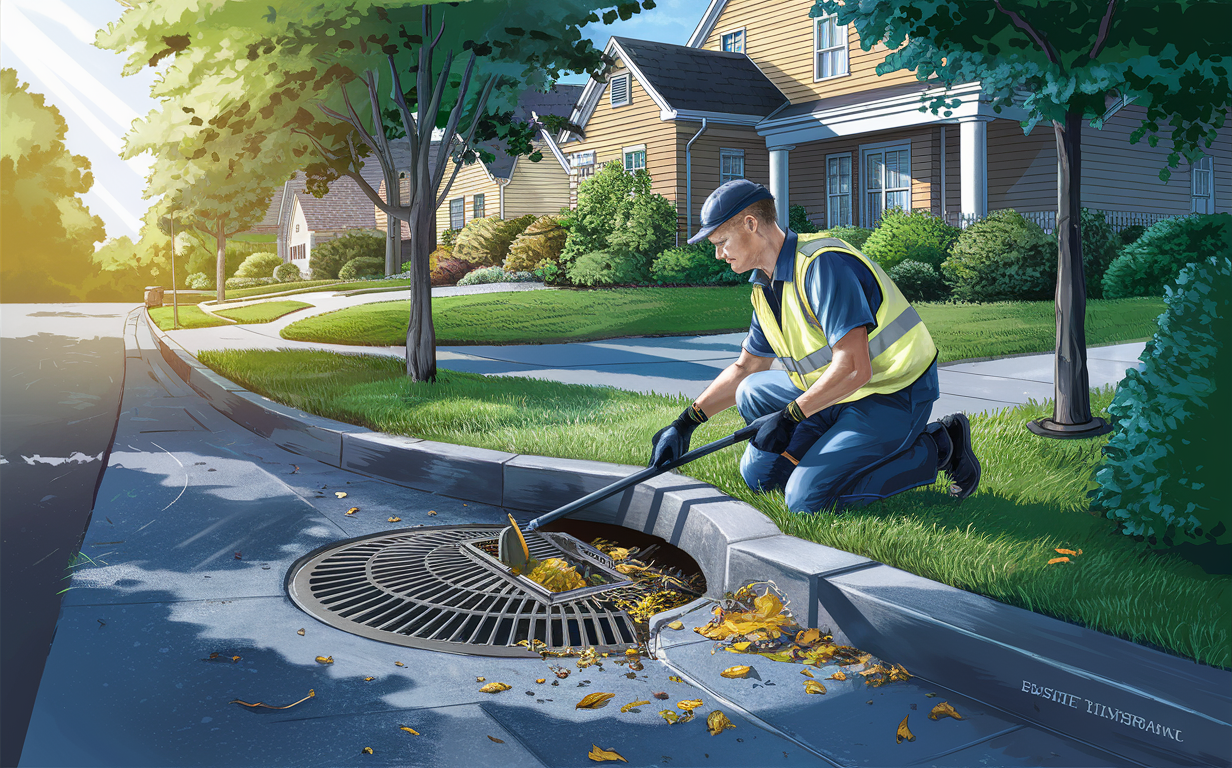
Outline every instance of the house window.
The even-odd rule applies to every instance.
[[[609,93],[610,107],[616,107],[627,105],[631,103],[631,75],[627,73],[612,78],[610,82]]]
[[[1197,213],[1214,213],[1213,186],[1213,167],[1212,158],[1208,156],[1200,159],[1191,165],[1191,182],[1192,212]]]
[[[595,153],[592,149],[591,151],[579,152],[573,154],[571,158],[571,164],[574,169],[577,183],[579,183],[593,176],[595,168]]]
[[[744,179],[744,150],[734,149],[720,149],[720,184],[737,179]]]
[[[299,245],[291,246],[290,251],[290,256],[291,260],[303,260],[306,256],[306,246],[304,243]]]
[[[645,145],[637,145],[639,146],[621,148],[626,172],[633,172],[640,169],[645,169],[646,165],[646,149]]]
[[[483,194],[478,194],[473,197],[473,218],[483,218],[485,215],[485,202]]]
[[[462,229],[464,226],[464,196],[451,200],[450,205],[450,229]]]
[[[848,38],[847,27],[838,25],[836,16],[831,15],[819,18],[815,22],[815,81],[848,74]]]
[[[745,30],[742,29],[726,33],[721,36],[722,50],[728,52],[745,53]]]
[[[862,148],[862,164],[864,169],[862,184],[864,192],[862,218],[865,226],[874,227],[880,220],[884,211],[894,208],[910,210],[910,156],[909,145],[892,145],[872,148]]]
[[[827,206],[827,227],[852,226],[851,199],[851,190],[852,174],[850,153],[835,155],[827,155],[826,162]]]

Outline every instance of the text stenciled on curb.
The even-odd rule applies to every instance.
[[[1023,679],[1022,692],[1041,697],[1075,709],[1083,709],[1085,702],[1085,709],[1088,714],[1118,722],[1126,726],[1136,728],[1183,743],[1180,729],[1171,728],[1126,711],[1099,703],[1078,695],[1065,692],[1054,688],[1041,686]]]

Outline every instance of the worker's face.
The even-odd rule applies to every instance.
[[[756,217],[750,214],[746,214],[732,218],[709,235],[708,239],[715,245],[717,259],[726,261],[735,273],[744,273],[755,267],[762,248],[759,227],[760,223]]]

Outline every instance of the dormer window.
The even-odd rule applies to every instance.
[[[609,98],[611,107],[620,107],[631,103],[631,76],[628,72],[627,73],[611,78],[609,88]]]
[[[725,52],[745,53],[745,30],[742,28],[721,35],[722,50]]]

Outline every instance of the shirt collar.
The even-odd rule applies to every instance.
[[[773,280],[783,282],[792,280],[794,276],[794,269],[798,237],[794,231],[787,230],[783,245],[777,257]],[[765,285],[770,282],[763,277],[763,271],[759,269],[754,269],[748,282]]]

